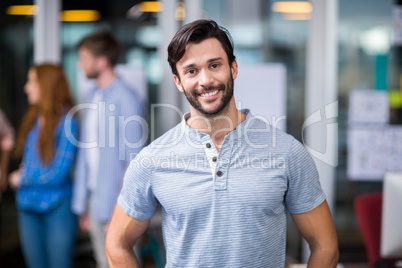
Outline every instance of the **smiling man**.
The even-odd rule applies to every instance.
[[[167,267],[284,267],[286,242],[286,216],[289,211],[300,232],[310,245],[311,253],[308,267],[335,267],[338,259],[337,240],[330,212],[320,185],[317,171],[313,161],[302,145],[291,136],[276,129],[265,121],[253,116],[249,110],[237,110],[233,95],[234,81],[239,73],[229,33],[211,20],[198,20],[183,26],[173,38],[168,48],[168,59],[177,88],[186,96],[190,106],[190,113],[185,115],[182,122],[145,148],[131,164],[125,175],[124,183],[107,236],[106,247],[109,263],[113,267],[139,267],[132,248],[137,240],[145,231],[158,206],[162,206],[162,225],[166,251]],[[178,165],[178,160],[187,162],[186,167]],[[157,161],[157,159],[167,159],[172,161]]]

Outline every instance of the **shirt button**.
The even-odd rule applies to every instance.
[[[206,147],[209,148],[211,148],[211,144],[210,143],[206,143]]]
[[[216,162],[217,161],[217,157],[213,157],[212,160],[214,162]]]
[[[223,172],[221,171],[217,171],[216,175],[219,177],[221,177],[223,174]]]

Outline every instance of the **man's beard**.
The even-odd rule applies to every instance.
[[[95,70],[90,71],[92,72],[86,72],[86,77],[89,79],[97,79],[99,76],[100,72]]]
[[[218,90],[223,92],[222,97],[219,104],[217,108],[211,111],[208,111],[204,109],[198,99],[200,92],[199,91],[189,92],[186,91],[182,85],[182,87],[185,95],[191,106],[201,113],[206,116],[214,116],[220,114],[222,110],[226,108],[233,96],[234,88],[234,80],[231,74],[230,77],[225,87],[225,84],[221,83],[215,86],[204,87],[203,92]]]

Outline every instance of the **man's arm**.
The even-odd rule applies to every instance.
[[[110,267],[139,267],[133,248],[137,240],[140,238],[147,228],[149,224],[150,220],[138,220],[131,217],[126,214],[121,207],[117,204],[107,233],[106,242],[106,253]]]
[[[309,212],[298,214],[291,214],[293,220],[310,247],[311,253],[308,263],[308,268],[319,267],[336,267],[339,256],[336,232],[328,205],[326,201],[324,202]]]

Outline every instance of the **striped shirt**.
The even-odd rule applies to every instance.
[[[317,170],[311,157],[300,143],[291,136],[275,128],[260,118],[252,116],[247,110],[243,110],[247,115],[247,119],[226,136],[219,153],[216,149],[209,135],[190,128],[186,125],[187,114],[182,122],[145,148],[130,164],[125,176],[124,183],[118,202],[122,209],[131,217],[142,220],[150,219],[154,214],[159,203],[162,208],[162,224],[166,251],[167,267],[284,267],[286,239],[286,212],[297,214],[310,211],[323,202],[325,197],[320,185]]]
[[[136,93],[119,78],[116,78],[108,88],[103,90],[95,88],[88,95],[88,103],[83,104],[83,124],[78,146],[79,147],[74,177],[74,185],[73,192],[72,209],[74,213],[81,215],[86,212],[89,206],[89,212],[91,217],[101,222],[105,222],[109,221],[113,213],[122,184],[123,174],[128,164],[142,148],[146,141],[147,137],[143,132],[144,130],[143,125],[144,107],[142,102]],[[97,173],[97,178],[89,178],[89,155],[88,151],[97,146],[99,155],[97,166],[99,169]],[[88,111],[97,111],[99,116],[96,133],[97,140],[93,140],[93,135],[89,135],[92,124],[88,120]],[[96,92],[100,95],[98,101],[92,102]],[[96,185],[91,186],[90,190],[88,186],[90,180],[95,181]]]
[[[70,138],[67,134],[76,136],[78,131],[78,124],[75,118],[71,118],[71,129],[67,132],[64,125],[66,117],[62,118],[55,132],[56,138],[56,148],[55,155],[50,165],[44,166],[39,157],[38,145],[40,129],[38,119],[27,136],[22,163],[21,184],[19,189],[16,194],[16,201],[17,205],[20,210],[27,210],[37,212],[45,212],[56,207],[64,201],[71,199],[71,194],[72,184],[70,175],[75,159],[76,148],[74,144],[70,142]]]

